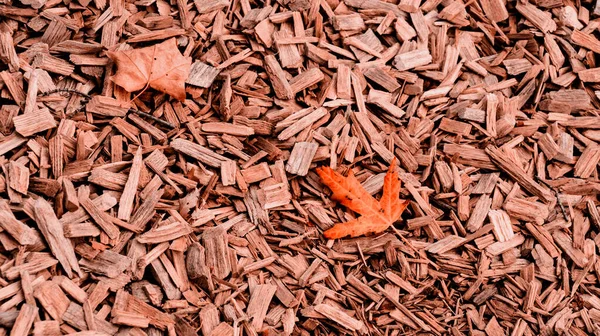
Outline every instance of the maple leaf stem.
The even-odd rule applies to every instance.
[[[147,113],[131,108],[127,111],[130,113],[134,113],[138,115],[152,120],[164,126],[173,129],[176,127],[174,125],[166,121],[156,117],[154,115]],[[63,93],[76,94],[82,96],[88,100],[92,100],[92,96],[77,90],[61,88],[62,89],[56,89],[46,92],[42,92],[37,95],[42,96],[47,96],[54,93]]]
[[[150,84],[150,79],[152,76],[152,70],[150,70],[150,73],[147,81],[144,87],[134,98],[129,101],[130,104],[146,91],[149,88]],[[155,60],[157,59],[155,57],[156,53],[156,46],[153,46],[152,53],[152,59]]]
[[[141,96],[149,87],[149,82],[147,82],[143,89],[127,103],[130,104],[135,100]]]

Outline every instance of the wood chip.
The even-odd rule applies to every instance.
[[[351,317],[341,310],[333,306],[325,304],[320,304],[315,306],[315,310],[327,318],[339,324],[345,328],[349,330],[356,331],[361,329],[365,326],[362,322]]]

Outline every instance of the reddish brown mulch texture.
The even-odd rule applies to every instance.
[[[588,1],[417,0],[310,0],[254,2],[247,0],[138,0],[0,0],[0,335],[195,335],[214,336],[371,334],[382,335],[600,335],[600,262],[596,256],[600,231],[598,164],[600,157],[600,67],[596,66],[600,45],[600,7]],[[357,219],[359,215],[331,200],[329,189],[321,184],[314,168],[326,165],[343,174],[352,171],[369,194],[379,200],[385,172],[396,157],[403,198],[411,202],[400,220],[382,234],[329,241],[321,234],[335,224]],[[161,56],[182,54],[192,65],[186,81],[168,85],[147,79],[142,92],[137,82],[126,90],[113,56],[164,43],[170,46]]]

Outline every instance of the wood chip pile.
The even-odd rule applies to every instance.
[[[471,0],[251,0],[0,0],[0,335],[183,335],[225,336],[252,335],[538,335],[600,335],[600,212],[598,208],[600,143],[600,31],[600,5],[588,0]],[[411,202],[402,219],[381,235],[326,241],[321,232],[358,216],[330,199],[330,190],[321,184],[314,168],[327,165],[344,174],[352,170],[368,192],[379,198],[386,170],[394,158],[398,159],[403,198]],[[153,46],[172,39],[192,64],[181,101],[151,87],[132,94],[112,81],[118,70],[108,53]]]

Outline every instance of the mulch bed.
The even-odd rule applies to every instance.
[[[372,335],[600,335],[600,261],[596,258],[600,228],[598,164],[600,160],[600,67],[596,67],[600,44],[600,6],[589,1],[417,0],[287,0],[262,2],[245,0],[76,0],[0,0],[0,335],[202,335],[206,336],[367,334]],[[331,191],[322,184],[314,168],[328,166],[345,175],[351,170],[368,192],[379,199],[387,169],[397,161],[403,199],[411,202],[400,220],[385,232],[364,237],[326,240],[323,231],[359,216],[330,198]],[[173,97],[154,86],[130,93],[113,81],[119,69],[109,55],[156,45],[167,41],[192,64],[182,97]]]

